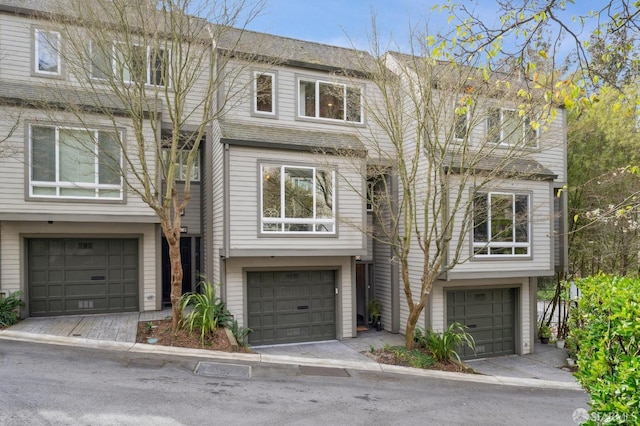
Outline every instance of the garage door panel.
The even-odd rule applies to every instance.
[[[28,239],[29,308],[31,316],[40,316],[137,311],[139,286],[138,287],[137,253],[138,241],[134,239],[84,239]]]
[[[51,286],[43,287],[44,291],[44,297],[63,297],[65,292],[64,287],[63,285],[49,285]]]
[[[257,345],[300,342],[331,339],[335,338],[335,271],[265,271],[247,273],[247,302],[249,318],[249,327],[255,331],[249,335],[250,344]]]
[[[108,294],[104,284],[96,284],[94,283],[90,284],[81,283],[77,284],[66,284],[64,287],[64,297],[81,297],[85,298],[91,296],[104,296]]]
[[[461,357],[466,358],[504,355],[514,353],[515,343],[515,289],[483,289],[447,291],[447,323],[459,322],[469,327],[468,332],[474,337],[476,344],[476,355],[468,348],[463,348]]]

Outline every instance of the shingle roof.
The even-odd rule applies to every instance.
[[[503,175],[509,177],[532,178],[546,180],[552,180],[557,178],[557,174],[546,168],[536,161],[528,158],[520,157],[477,156],[472,156],[470,160],[464,161],[460,155],[449,155],[445,161],[446,166],[456,173],[465,170],[486,171],[490,172],[497,171],[499,175]]]
[[[374,60],[370,54],[364,51],[328,45],[320,43],[300,40],[263,33],[236,29],[230,29],[223,31],[220,37],[218,47],[223,50],[261,56],[269,60],[290,65],[335,72],[343,71],[364,74],[367,69],[371,69]]]
[[[365,154],[365,148],[361,141],[354,135],[345,133],[311,131],[299,129],[269,126],[250,125],[243,123],[220,121],[220,125],[222,136],[222,142],[232,144],[251,146],[262,146],[293,150],[338,152],[359,155]]]
[[[115,96],[104,93],[84,91],[64,88],[55,89],[50,86],[44,86],[13,81],[0,80],[0,101],[5,103],[20,104],[24,104],[36,107],[44,107],[64,109],[71,107],[77,107],[93,111],[109,111],[116,114],[127,115],[127,109],[123,103]],[[159,112],[161,104],[157,104],[155,110]],[[153,109],[147,109],[146,112],[151,112]]]

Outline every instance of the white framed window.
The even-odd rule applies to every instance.
[[[111,131],[70,127],[30,125],[29,192],[30,196],[36,198],[58,198],[123,200],[122,155],[121,146],[119,142],[121,135]]]
[[[533,148],[538,146],[538,131],[532,127],[530,118],[526,116],[520,116],[519,112],[514,109],[498,108],[492,108],[488,110],[487,121],[487,140],[492,143],[513,146],[520,145]]]
[[[288,165],[261,164],[261,232],[270,234],[281,233],[314,234],[335,234],[336,230],[335,219],[335,172],[326,168]]]
[[[354,123],[363,123],[362,98],[362,91],[360,87],[339,83],[299,78],[298,87],[298,116],[308,118],[324,119],[335,120]]]
[[[453,112],[454,118],[454,129],[453,127],[454,139],[457,141],[462,141],[466,139],[469,131],[469,107],[465,106],[460,106],[459,102],[454,102],[454,108]]]
[[[276,77],[275,73],[258,71],[253,71],[253,112],[257,114],[273,116],[276,114]]]
[[[171,86],[170,73],[170,62],[171,58],[170,51],[163,49],[154,49],[140,45],[127,45],[119,42],[97,43],[92,41],[90,47],[91,63],[90,76],[95,79],[107,79],[113,76],[122,82],[129,83],[137,82],[155,86]]]
[[[530,195],[525,193],[491,192],[475,194],[473,209],[473,250],[476,257],[497,256],[529,256],[531,247],[530,234]]]
[[[34,59],[35,73],[50,76],[59,76],[61,71],[61,60],[60,56],[61,36],[59,32],[53,31],[47,31],[39,29],[35,29],[34,38]]]
[[[175,179],[179,181],[185,181],[187,177],[189,150],[178,150],[175,166]],[[190,179],[191,182],[197,182],[201,180],[200,171],[200,152],[198,151],[195,155],[191,164]],[[163,161],[166,166],[169,161],[170,149],[163,149]]]

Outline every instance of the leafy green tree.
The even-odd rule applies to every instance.
[[[638,222],[640,207],[639,191],[640,177],[626,165],[639,162],[640,137],[635,116],[635,85],[629,85],[626,97],[615,88],[607,85],[600,88],[599,101],[580,113],[570,112],[568,120],[568,170],[570,219],[570,259],[574,272],[582,277],[601,271],[622,275],[638,273],[638,252],[640,245]]]

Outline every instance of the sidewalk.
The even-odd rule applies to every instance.
[[[374,348],[379,349],[386,345],[395,346],[404,344],[404,336],[383,331],[379,332],[372,330],[358,333],[358,338],[335,341],[258,347],[252,348],[256,353],[252,354],[216,352],[211,350],[169,347],[135,343],[137,322],[166,318],[171,311],[101,315],[39,318],[28,318],[5,330],[0,330],[0,339],[12,340],[112,350],[199,357],[213,359],[234,360],[238,362],[285,364],[340,368],[406,374],[444,379],[516,386],[580,390],[579,386],[570,372],[561,369],[567,352],[552,345],[535,345],[536,353],[523,356],[514,355],[466,362],[480,374],[453,373],[379,364],[362,353]]]

